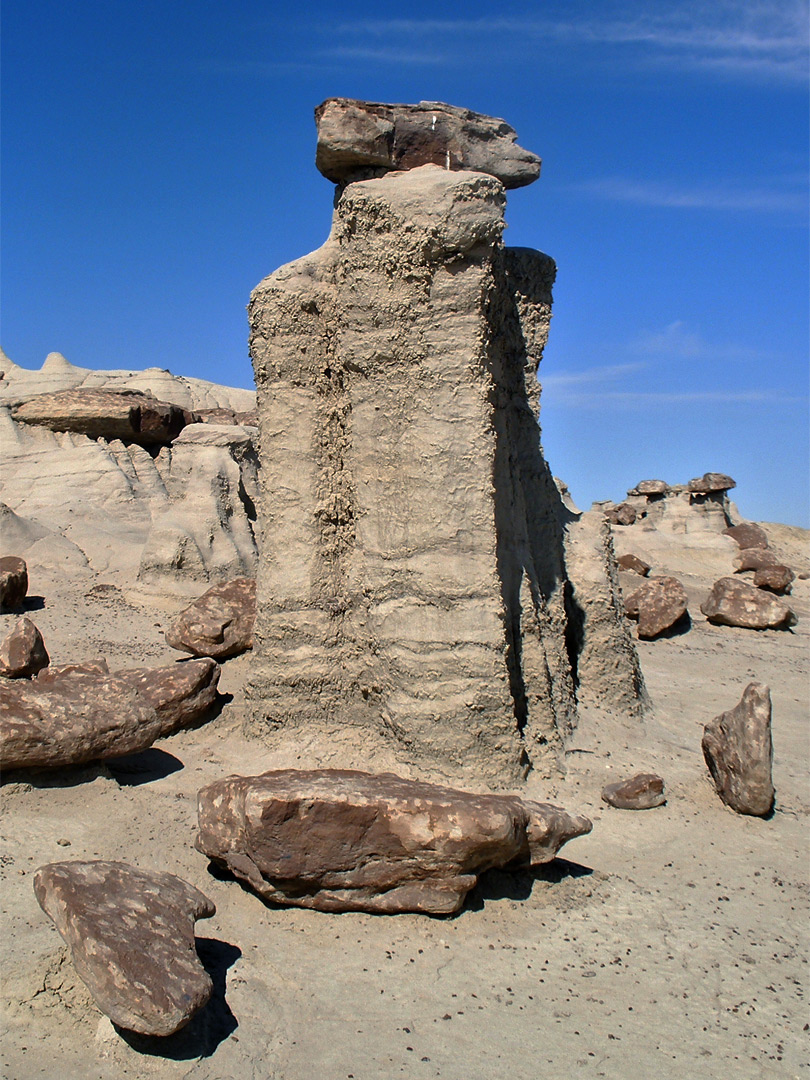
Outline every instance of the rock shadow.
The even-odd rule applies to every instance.
[[[172,754],[156,747],[152,747],[144,750],[106,761],[107,769],[120,786],[137,786],[164,778],[184,768],[183,762]]]
[[[207,1005],[196,1014],[184,1028],[172,1035],[163,1037],[143,1035],[114,1025],[116,1032],[135,1052],[148,1056],[180,1061],[210,1057],[221,1043],[237,1029],[238,1023],[226,1000],[226,978],[228,969],[243,955],[237,946],[217,939],[196,937],[195,942],[200,960],[213,981],[213,993]]]
[[[28,595],[23,601],[21,605],[16,609],[23,612],[43,610],[46,606],[46,602],[44,597],[37,595]]]
[[[556,885],[569,880],[590,876],[593,872],[592,868],[560,858],[556,858],[550,862],[537,867],[514,870],[500,869],[492,869],[481,874],[476,885],[469,893],[459,915],[466,910],[483,911],[486,900],[494,901],[501,900],[525,901],[529,898],[537,881],[550,885]]]
[[[688,610],[673,625],[658,634],[653,638],[647,640],[661,640],[675,638],[685,635],[692,629],[692,620]]]

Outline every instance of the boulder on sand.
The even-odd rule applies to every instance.
[[[617,564],[620,570],[633,572],[643,577],[649,576],[651,566],[632,553],[620,555],[617,559]]]
[[[28,589],[28,581],[27,564],[22,558],[15,556],[0,557],[0,610],[13,610],[20,607],[25,599]]]
[[[51,863],[36,870],[33,887],[40,906],[49,915],[70,948],[75,969],[85,983],[99,1008],[118,1026],[146,1035],[167,1037],[180,1029],[210,999],[214,984],[195,953],[194,921],[215,915],[215,905],[200,891],[172,873],[143,871],[122,862],[98,861]]]
[[[703,754],[719,795],[724,802],[738,813],[759,816],[767,816],[773,807],[775,793],[772,781],[772,744],[771,727],[772,709],[769,687],[760,683],[751,683],[746,687],[741,700],[735,708],[722,714],[706,725],[702,742]]]
[[[620,809],[639,810],[654,808],[666,804],[663,779],[655,774],[638,774],[627,780],[606,785],[602,790],[601,797],[608,804]]]
[[[759,525],[749,522],[744,522],[737,525],[732,526],[724,530],[724,534],[730,536],[738,545],[741,549],[760,548],[765,548],[769,547],[766,533]]]
[[[687,613],[687,595],[683,586],[676,578],[668,576],[652,577],[639,586],[625,601],[627,616],[638,621],[638,637],[645,639],[651,639],[670,629],[682,620]]]
[[[735,556],[734,561],[735,572],[742,572],[759,569],[766,566],[780,565],[780,559],[769,549],[756,547],[748,549],[743,549]]]
[[[782,564],[775,564],[757,568],[754,575],[753,583],[756,588],[764,589],[779,594],[791,592],[791,586],[795,576],[790,568]]]
[[[256,614],[256,579],[243,577],[213,587],[179,614],[166,632],[165,638],[170,647],[199,656],[208,656],[218,660],[228,658],[251,648]]]
[[[0,644],[0,675],[10,678],[28,678],[49,665],[49,658],[41,633],[30,619],[23,617],[18,620],[15,626]]]
[[[329,770],[280,770],[253,777],[230,776],[199,791],[197,848],[271,902],[328,911],[411,912],[446,914],[458,911],[481,871],[496,867],[527,867],[550,861],[566,841],[591,831],[591,821],[551,805],[526,801],[515,796],[474,794],[387,774]]]
[[[724,577],[715,582],[710,594],[699,607],[701,611],[713,624],[754,629],[785,629],[795,625],[797,619],[795,614],[785,601],[735,577]]]

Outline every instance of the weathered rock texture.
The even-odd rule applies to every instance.
[[[790,568],[782,564],[774,564],[760,567],[756,569],[753,580],[754,587],[768,590],[780,594],[789,593],[795,576]]]
[[[601,794],[602,800],[619,809],[634,810],[643,810],[657,807],[666,804],[666,797],[664,793],[664,780],[656,774],[638,774],[627,780],[606,785],[603,789]]]
[[[695,479],[686,484],[671,484],[659,479],[643,480],[627,492],[627,500],[617,505],[609,502],[595,504],[613,525],[639,525],[642,530],[656,530],[677,533],[722,533],[728,531],[736,511],[728,498],[727,491],[735,486],[735,481],[725,474],[707,473],[701,478]]]
[[[520,800],[516,796],[477,795],[385,774],[332,770],[307,771],[283,770],[252,777],[232,776],[203,788],[198,797],[198,850],[226,867],[268,901],[328,911],[419,912],[442,914],[457,912],[481,872],[492,867],[534,866],[552,860],[564,842],[590,831],[591,821],[551,805]]]
[[[13,408],[11,417],[19,422],[48,428],[53,431],[80,433],[94,438],[117,439],[147,446],[170,443],[186,424],[193,422],[194,415],[171,403],[160,401],[142,392],[132,390],[118,391],[79,388],[48,394],[42,394]]]
[[[112,674],[93,670],[94,665],[78,665],[42,672],[31,681],[0,680],[0,758],[4,769],[74,765],[128,754],[151,746],[154,741],[204,717],[216,700],[220,667],[211,659],[198,659],[163,668],[122,670]]]
[[[704,756],[719,795],[726,804],[739,813],[760,816],[768,815],[773,807],[775,793],[772,781],[772,741],[771,730],[772,708],[769,687],[760,683],[751,683],[745,690],[741,700],[736,707],[714,719],[705,727],[702,745]]]
[[[218,660],[228,658],[251,648],[256,611],[256,581],[251,578],[239,578],[211,589],[177,616],[165,634],[167,643],[174,648],[199,656],[208,656]]]
[[[554,263],[539,252],[502,246],[504,188],[491,175],[426,166],[348,185],[337,201],[331,236],[322,249],[277,271],[258,286],[250,300],[251,348],[259,397],[263,542],[253,666],[247,696],[254,733],[293,725],[370,726],[395,742],[406,757],[450,777],[465,772],[491,782],[512,783],[525,771],[527,759],[547,770],[575,720],[574,688],[566,638],[568,622],[562,528],[566,513],[539,446],[536,373],[548,330]]]
[[[26,597],[28,589],[28,575],[27,566],[24,560],[17,556],[8,556],[0,558],[0,610],[13,610],[21,606]],[[7,523],[5,514],[2,525]]]
[[[19,619],[12,630],[0,643],[0,675],[10,678],[25,678],[33,675],[49,664],[49,657],[40,631],[30,619],[24,617]]]
[[[763,567],[780,565],[780,561],[777,555],[768,548],[753,547],[740,550],[739,554],[735,556],[733,561],[736,573],[751,570],[757,570]]]
[[[210,998],[214,985],[195,952],[194,921],[215,915],[215,906],[202,892],[175,875],[162,872],[146,872],[121,862],[74,862],[50,863],[36,871],[33,887],[38,901],[69,946],[75,968],[101,1010],[118,1026],[147,1035],[168,1036],[180,1029]]]
[[[423,102],[407,105],[393,105],[330,97],[315,110],[318,139],[315,164],[324,176],[340,184],[432,164],[448,170],[467,170],[489,174],[500,180],[507,189],[527,185],[540,177],[541,159],[518,146],[514,129],[500,119],[437,102]]]
[[[796,615],[784,600],[737,578],[724,577],[715,582],[710,594],[701,605],[700,610],[711,623],[754,629],[785,629],[796,624]]]
[[[687,615],[687,595],[683,586],[676,578],[669,576],[659,576],[648,579],[627,597],[625,604],[628,617],[638,620],[638,634],[641,639],[652,639],[678,625]]]
[[[769,548],[767,534],[757,523],[743,522],[725,529],[725,534],[734,539],[741,549]]]

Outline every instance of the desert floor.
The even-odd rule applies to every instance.
[[[229,772],[253,773],[297,763],[295,750],[277,751],[241,735],[240,690],[251,655],[226,662],[220,688],[233,697],[214,720],[117,763],[54,777],[10,775],[2,788],[3,1078],[34,1078],[185,1077],[196,1080],[367,1080],[396,1077],[480,1080],[588,1077],[720,1080],[800,1076],[810,1061],[805,965],[808,942],[808,642],[810,638],[810,580],[797,580],[791,601],[800,618],[793,632],[759,632],[710,626],[698,610],[714,579],[729,573],[736,546],[726,537],[665,535],[618,528],[617,551],[634,550],[660,573],[676,573],[690,592],[691,630],[638,647],[653,706],[644,723],[628,723],[607,715],[585,715],[567,756],[567,774],[551,784],[530,776],[523,793],[592,816],[593,832],[566,845],[561,858],[536,875],[486,874],[457,917],[339,915],[269,907],[234,882],[210,872],[206,858],[194,850],[196,790]],[[56,930],[37,904],[31,885],[34,869],[50,861],[96,857],[175,872],[201,888],[218,905],[215,918],[197,923],[200,955],[215,978],[215,997],[186,1030],[162,1042],[123,1035],[95,1008]],[[164,644],[161,629],[187,601],[150,595],[111,575],[65,581],[32,565],[30,610],[56,664],[106,655],[112,668],[174,662],[178,655]],[[712,788],[699,746],[704,723],[735,704],[753,679],[772,687],[777,808],[770,820],[739,816],[723,805]],[[658,771],[666,782],[667,806],[644,812],[618,811],[600,801],[602,785],[638,771]],[[798,570],[808,570],[807,532],[767,525],[773,548]],[[351,765],[338,741],[307,748],[327,765]]]

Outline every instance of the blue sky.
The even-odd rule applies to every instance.
[[[567,481],[578,504],[614,497],[645,477],[683,482],[708,470],[732,474],[741,513],[755,519],[810,525],[808,458],[808,8],[806,0],[659,0],[551,0],[529,4],[451,3],[314,2],[296,7],[251,0],[103,0],[4,0],[2,11],[2,345],[14,362],[36,369],[51,349],[91,368],[156,366],[233,385],[251,385],[245,308],[251,288],[270,271],[320,245],[328,233],[333,187],[315,171],[313,108],[328,95],[391,101],[441,100],[504,117],[545,164],[539,182],[509,194],[507,243],[544,249],[559,263],[551,337],[541,370],[543,443],[553,470]]]

